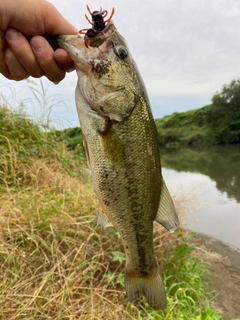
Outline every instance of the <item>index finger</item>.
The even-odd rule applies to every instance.
[[[53,52],[53,50],[47,41],[43,37],[39,36],[36,36],[31,39],[30,44],[31,46],[38,64],[44,72],[48,79],[53,82],[56,83],[60,82],[65,76],[65,72],[61,69],[59,67],[53,57],[54,50]]]

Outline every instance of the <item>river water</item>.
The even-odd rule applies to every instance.
[[[240,251],[240,144],[233,146],[222,146],[200,149],[161,149],[161,158],[163,170],[163,175],[171,194],[176,196],[180,193],[187,199],[195,199],[196,205],[191,214],[185,216],[183,220],[184,225],[189,229],[208,235],[217,239],[239,251]]]

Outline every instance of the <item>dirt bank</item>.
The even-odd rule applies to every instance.
[[[224,315],[226,320],[240,320],[240,253],[234,250],[222,243],[216,240],[201,234],[194,234],[192,240],[192,244],[200,248],[196,250],[194,254],[206,263],[207,268],[212,272],[205,278],[208,281],[210,290],[216,291],[217,296],[212,305]]]

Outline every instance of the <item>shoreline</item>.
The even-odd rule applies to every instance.
[[[240,252],[220,241],[200,233],[196,233],[189,230],[190,236],[191,234],[190,245],[196,246],[196,250],[193,251],[193,254],[205,263],[206,268],[210,271],[205,280],[208,282],[210,291],[214,291],[216,296],[212,302],[211,301],[212,306],[224,316],[224,320],[240,320],[240,305],[239,301],[240,293]]]

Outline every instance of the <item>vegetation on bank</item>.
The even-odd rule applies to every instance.
[[[80,156],[81,154],[83,155],[85,154],[83,145],[83,141],[82,132],[80,127],[75,127],[73,128],[68,128],[63,130],[59,130],[55,131],[56,136],[57,134],[58,140],[59,141],[64,141],[65,144],[68,149],[69,150],[73,150],[79,154]]]
[[[176,112],[172,115],[166,116],[160,119],[156,119],[156,123],[159,135],[160,146],[185,146],[210,145],[240,143],[240,79],[234,80],[228,85],[224,85],[221,92],[214,95],[212,99],[212,104],[206,106],[202,108],[185,112]]]
[[[80,148],[71,148],[71,131],[67,131],[67,138],[61,133],[45,126],[44,130],[26,116],[22,110],[13,111],[9,106],[3,104],[0,108],[0,268],[0,318],[13,320],[74,319],[178,319],[215,320],[223,318],[210,305],[213,295],[208,292],[208,286],[204,279],[207,270],[200,260],[194,257],[193,251],[198,249],[189,246],[186,232],[182,230],[173,235],[166,232],[159,225],[155,225],[154,238],[155,252],[163,272],[168,301],[168,309],[161,314],[148,307],[144,299],[132,304],[127,303],[123,282],[124,262],[123,248],[117,232],[112,227],[102,231],[95,228],[95,221],[97,202]],[[179,212],[183,211],[183,200],[174,199]]]

